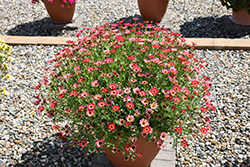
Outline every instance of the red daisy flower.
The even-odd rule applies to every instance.
[[[53,127],[51,127],[55,130],[59,129],[60,127],[57,125],[53,125]]]
[[[185,147],[188,145],[188,144],[186,140],[182,140],[184,141],[181,141],[182,146]]]
[[[207,109],[205,107],[201,107],[201,111],[205,113],[207,112]]]
[[[127,103],[126,105],[128,109],[130,109],[134,108],[134,104],[132,103]]]
[[[207,129],[204,127],[203,127],[199,130],[204,134],[206,134],[207,133]]]
[[[108,89],[106,88],[102,88],[101,91],[103,93],[107,93],[108,91]]]
[[[112,110],[116,112],[117,111],[121,108],[117,105],[113,105],[115,106],[112,106]]]
[[[180,127],[176,127],[176,131],[177,133],[181,133],[182,132],[182,128]]]
[[[77,93],[78,92],[74,90],[73,89],[70,93],[71,96],[75,96]]]
[[[43,113],[41,112],[45,109],[44,108],[43,106],[40,106],[37,111],[39,113]]]
[[[108,123],[108,127],[110,131],[114,131],[116,129],[116,125],[114,123],[110,123],[109,125]]]
[[[151,87],[150,92],[152,95],[157,95],[159,92],[160,91],[156,88],[152,88]]]
[[[143,128],[143,132],[146,132],[148,134],[153,132],[153,130],[150,126],[146,126]]]

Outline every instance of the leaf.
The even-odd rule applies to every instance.
[[[250,4],[250,0],[241,0],[240,2],[240,6],[243,10],[244,9]]]
[[[247,6],[247,11],[250,16],[250,5],[248,8]]]
[[[235,4],[236,0],[229,0],[229,3],[233,6]]]

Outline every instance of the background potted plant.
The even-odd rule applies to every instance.
[[[232,8],[232,21],[237,24],[242,25],[249,26],[250,24],[250,0],[220,0],[222,4],[223,5],[227,7],[227,9]]]
[[[9,81],[11,78],[11,77],[8,73],[7,69],[8,67],[7,62],[9,62],[13,60],[13,58],[11,56],[11,47],[4,42],[4,41],[0,39],[0,84],[2,79],[6,79],[6,77]],[[0,85],[0,94],[2,94],[8,96],[9,94],[9,93],[4,87],[3,89]]]
[[[138,4],[139,10],[143,19],[145,20],[157,22],[160,22],[164,16],[166,12],[168,6],[169,0],[137,0]]]
[[[68,139],[72,146],[80,145],[81,147],[86,148],[91,152],[99,153],[104,151],[115,167],[127,166],[142,167],[148,167],[150,163],[164,145],[163,141],[170,137],[174,137],[174,144],[180,143],[184,147],[188,145],[188,135],[196,136],[199,134],[203,135],[212,131],[209,125],[209,119],[206,114],[215,109],[208,97],[210,94],[208,90],[211,85],[208,77],[202,74],[203,69],[206,63],[195,56],[193,46],[185,44],[185,39],[181,38],[179,33],[172,33],[163,27],[155,27],[150,24],[143,25],[142,23],[132,24],[121,21],[116,24],[108,24],[91,29],[86,28],[77,32],[78,41],[67,41],[71,46],[62,50],[58,53],[49,62],[54,63],[53,67],[48,69],[48,76],[44,77],[35,89],[39,94],[35,103],[39,113],[45,113],[48,117],[52,117],[55,122],[63,122],[60,124],[56,123],[52,128],[58,130],[58,138]]]
[[[73,17],[75,10],[75,5],[77,1],[78,0],[42,0],[45,6],[47,11],[54,23],[67,23],[72,22]],[[38,3],[41,1],[37,0],[32,0],[32,3]]]

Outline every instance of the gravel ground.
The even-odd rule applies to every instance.
[[[3,81],[0,86],[10,91],[10,97],[1,97],[0,110],[0,164],[5,161],[8,166],[27,166],[31,167],[46,166],[91,166],[93,156],[87,154],[79,148],[71,149],[64,147],[65,142],[57,139],[52,129],[50,120],[36,113],[36,109],[33,105],[35,95],[32,91],[40,79],[44,77],[42,69],[50,65],[46,62],[63,46],[46,46],[21,45],[17,46],[13,46],[12,53],[15,59],[9,66],[9,72],[12,77],[12,81]],[[250,125],[249,121],[250,113],[250,75],[250,51],[220,50],[196,50],[197,54],[202,55],[210,63],[208,74],[212,80],[213,86],[211,93],[213,102],[217,109],[216,113],[211,113],[211,125],[213,132],[206,136],[194,139],[186,149],[178,148],[176,155],[176,166],[209,166],[214,167],[225,166],[249,166],[250,148],[250,139],[249,135]],[[178,1],[170,1],[168,12],[170,16],[171,30],[180,32],[187,37],[219,37],[238,38],[247,35],[247,32],[236,34],[227,31],[222,20],[223,15],[230,15],[230,11],[220,5],[219,0],[214,1],[212,0],[205,1],[197,0],[180,0]],[[43,4],[34,5],[29,1],[11,1],[3,0],[5,6],[0,6],[0,11],[3,10],[7,13],[7,18],[0,20],[1,26],[0,31],[0,35],[53,36],[74,36],[75,31],[49,31],[41,30],[40,27],[48,15],[44,8]],[[92,27],[124,18],[127,18],[139,13],[136,0],[112,0],[100,1],[96,0],[86,1],[79,0],[76,11],[86,13],[84,22],[80,28]]]

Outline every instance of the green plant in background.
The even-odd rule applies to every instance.
[[[6,64],[14,59],[11,57],[11,47],[4,42],[4,41],[0,39],[0,84],[1,84],[1,80],[7,78],[9,81],[11,78],[11,77],[8,73],[7,71],[8,65]],[[0,86],[0,93],[8,96],[9,95],[9,91],[8,93],[5,88],[1,88],[1,85]]]
[[[90,149],[88,151],[99,153],[106,147],[113,152],[121,151],[126,159],[133,159],[143,156],[137,150],[137,138],[143,138],[148,141],[155,143],[159,149],[164,147],[164,140],[173,136],[175,144],[180,143],[185,148],[188,144],[189,134],[195,137],[211,132],[210,121],[206,113],[216,110],[209,99],[211,84],[208,77],[201,73],[205,70],[206,62],[195,55],[193,51],[194,47],[185,43],[185,39],[181,38],[179,33],[169,32],[167,28],[157,26],[155,27],[151,24],[144,25],[140,23],[136,24],[124,23],[120,20],[119,24],[108,24],[91,29],[87,28],[76,33],[78,41],[68,41],[71,47],[61,50],[50,62],[55,62],[53,68],[49,69],[48,76],[44,77],[34,90],[39,90],[39,97],[35,103],[38,107],[38,112],[53,118],[57,122],[62,122],[66,124],[55,124],[52,129],[59,130],[58,138],[68,139],[72,146],[79,146]]]
[[[247,9],[248,14],[250,14],[250,0],[220,0],[222,4],[222,5],[227,7],[227,9],[232,8],[235,12],[239,12],[241,8],[242,9]]]

